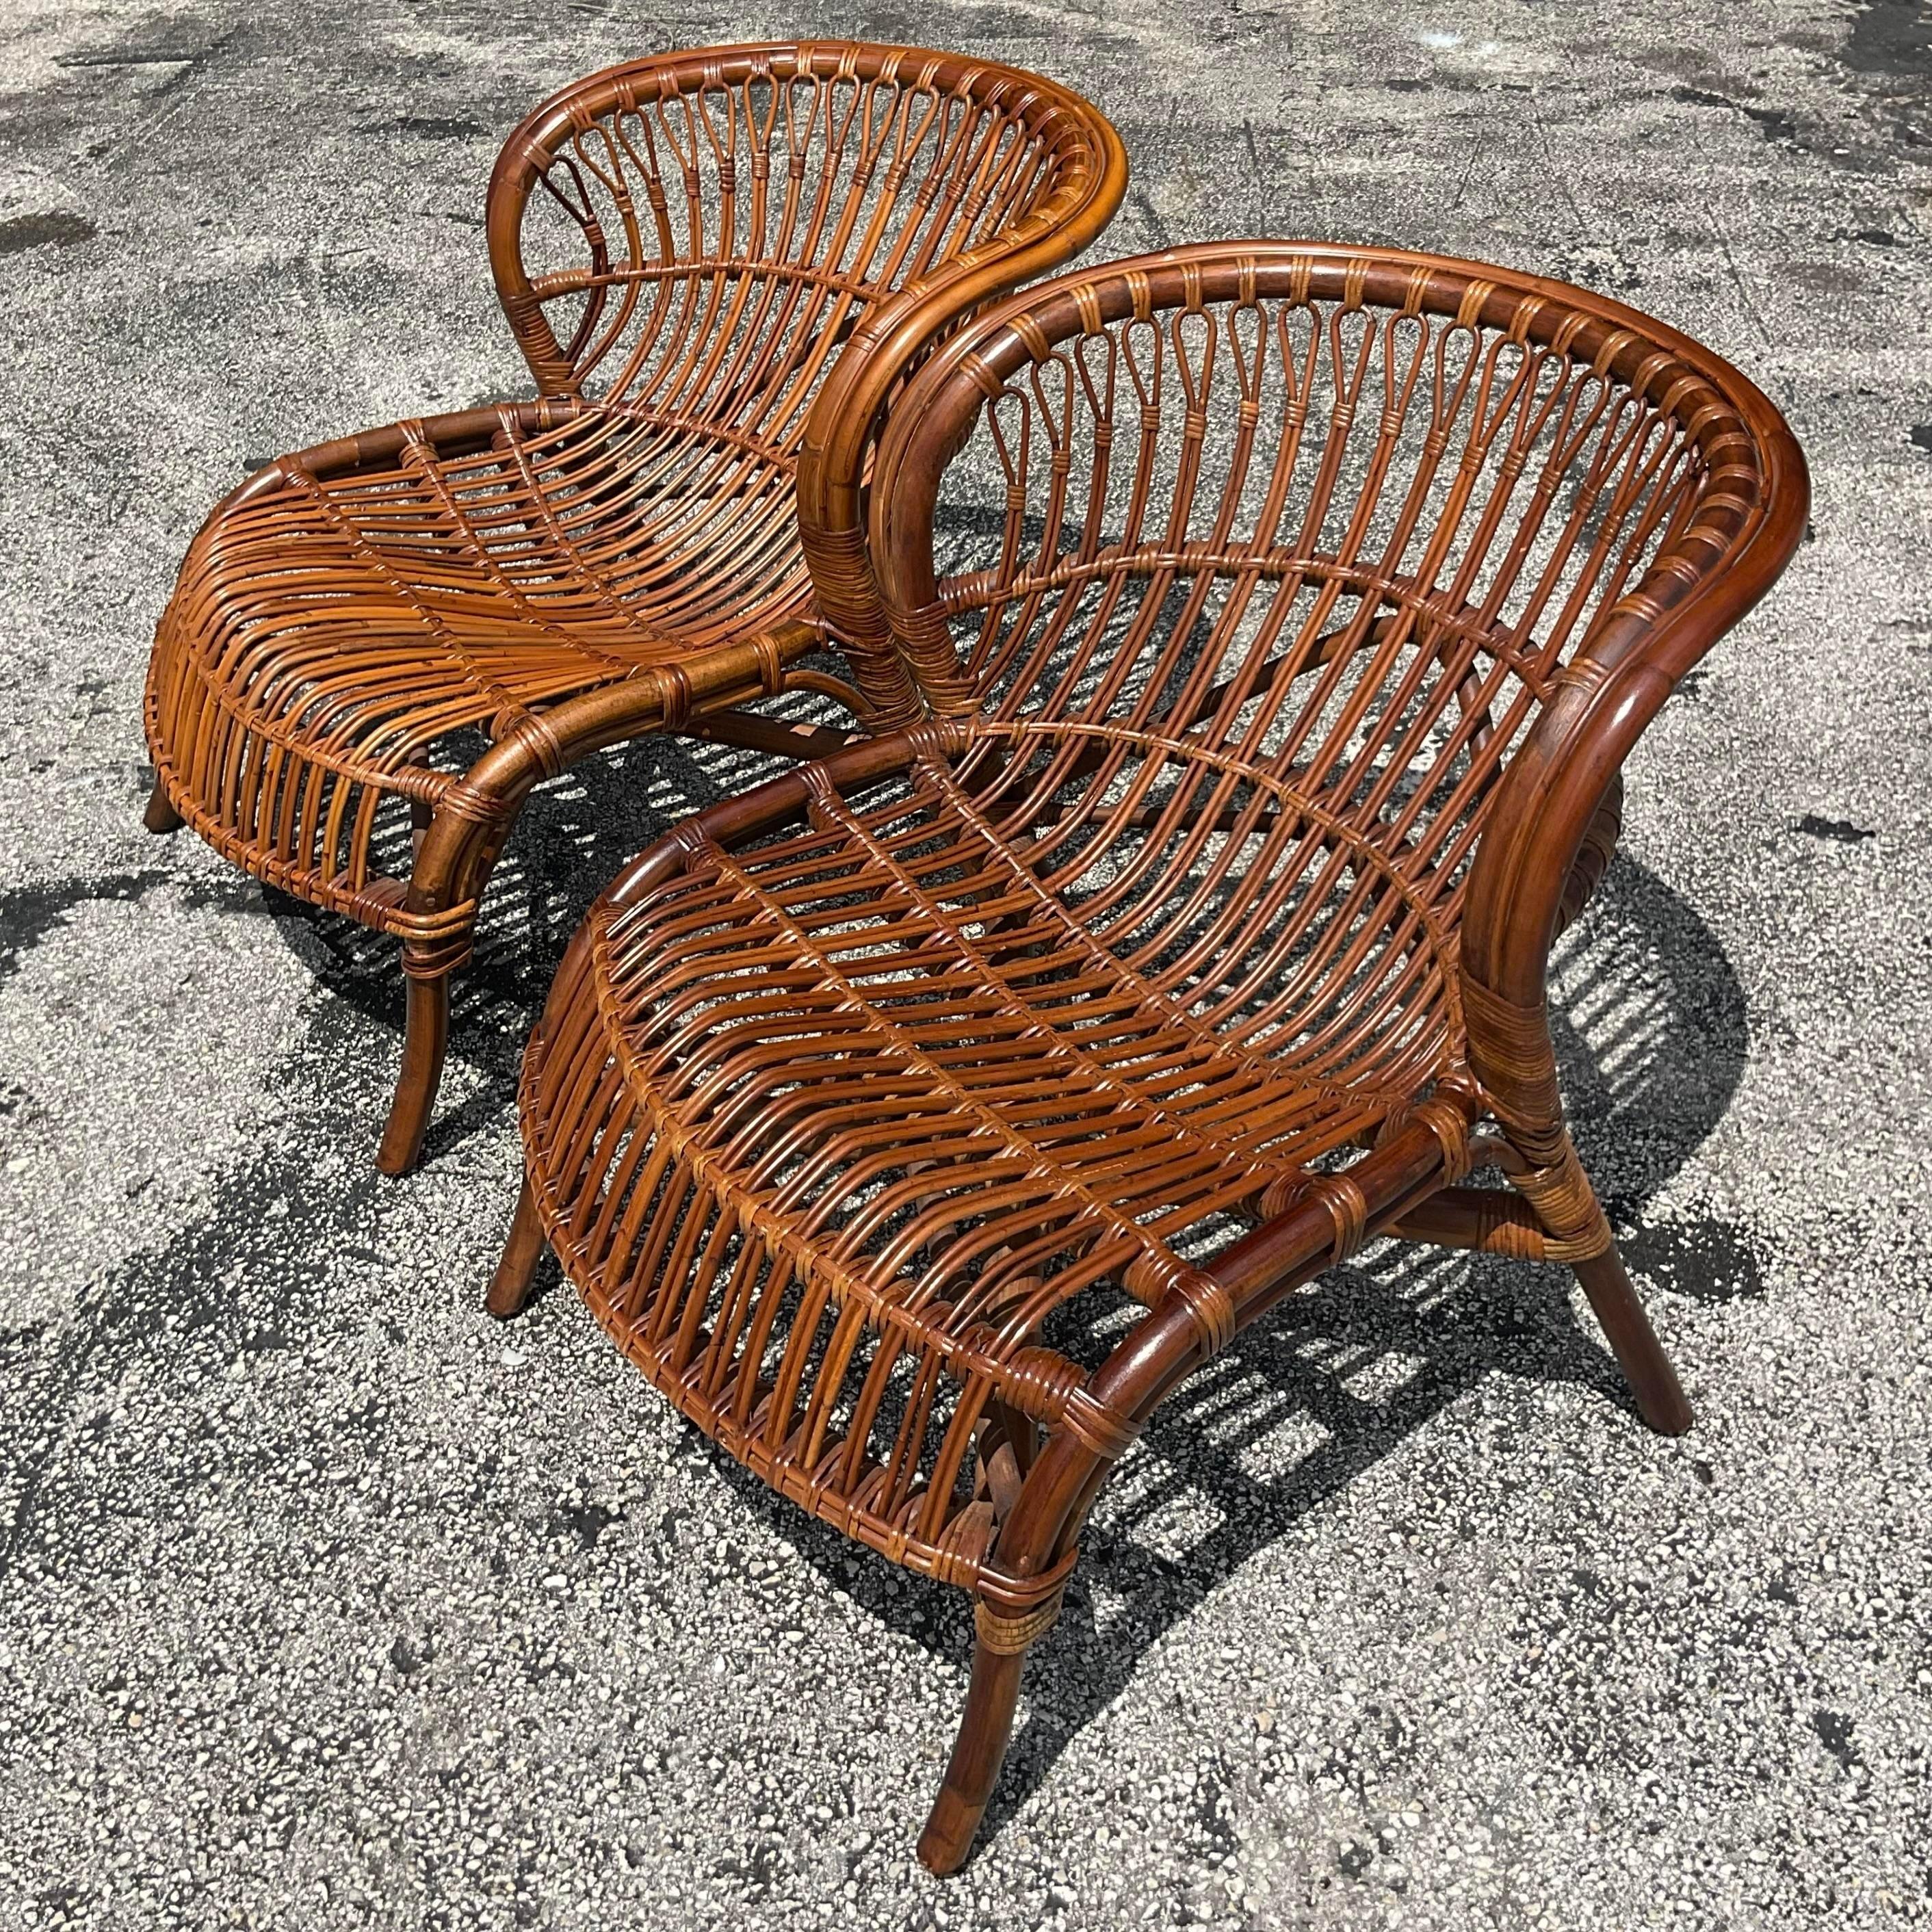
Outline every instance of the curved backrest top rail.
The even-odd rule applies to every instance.
[[[1126,193],[1127,159],[1117,131],[1093,104],[1051,80],[995,61],[910,46],[814,40],[702,49],[626,62],[574,83],[539,106],[508,138],[491,178],[488,224],[491,263],[504,310],[544,394],[578,397],[591,373],[629,404],[672,402],[681,418],[728,420],[794,469],[796,527],[821,615],[842,642],[879,722],[916,715],[918,701],[896,656],[865,549],[866,476],[886,404],[933,344],[966,314],[1080,253],[1109,221]],[[526,266],[525,213],[540,184],[581,232],[584,264],[533,278]],[[570,342],[560,344],[544,308],[562,298],[583,303]]]
[[[862,107],[856,129],[836,124],[864,152],[859,186],[908,164],[907,147],[928,136],[931,124],[908,112],[887,128],[905,94],[952,99],[998,116],[1038,144],[1046,166],[1019,218],[913,275],[898,292],[911,296],[925,283],[958,266],[967,274],[1060,227],[1105,196],[1108,176],[1119,180],[1087,238],[1112,214],[1125,184],[1124,154],[1111,124],[1082,97],[1043,76],[994,61],[914,46],[835,40],[760,43],[680,51],[619,64],[570,84],[533,110],[505,142],[490,182],[488,230],[492,270],[506,312],[540,386],[547,394],[574,391],[578,375],[542,312],[545,302],[599,283],[650,279],[676,268],[688,235],[664,222],[664,209],[636,209],[624,182],[617,183],[617,211],[626,222],[658,220],[658,236],[634,233],[628,263],[607,256],[602,268],[533,278],[524,260],[524,218],[532,195],[560,163],[602,171],[584,140],[604,124],[680,99],[692,107],[682,124],[661,123],[666,152],[649,157],[654,166],[681,173],[687,192],[696,194],[700,170],[728,195],[745,180],[779,181],[802,170],[814,111],[800,115],[784,92],[791,82],[888,89],[892,106]],[[731,92],[763,82],[773,88],[761,116],[730,99]],[[673,252],[652,256],[650,243],[662,236]],[[592,226],[592,245],[604,255],[608,239]],[[700,272],[716,263],[703,257],[682,266]],[[742,250],[750,224],[740,222],[734,238]]]
[[[871,518],[874,560],[887,606],[902,634],[932,627],[939,608],[934,517],[942,473],[971,434],[982,408],[1030,365],[1044,364],[1065,344],[1123,322],[1266,301],[1450,319],[1449,326],[1502,332],[1526,346],[1550,350],[1645,399],[1695,448],[1704,471],[1693,514],[1670,534],[1636,584],[1597,616],[1576,652],[1609,667],[1639,652],[1673,682],[1773,582],[1802,536],[1809,495],[1803,454],[1780,412],[1756,386],[1724,359],[1676,330],[1618,302],[1530,274],[1412,251],[1309,242],[1239,241],[1195,245],[1076,272],[1026,290],[990,310],[932,358],[882,437]]]

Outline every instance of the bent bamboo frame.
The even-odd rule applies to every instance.
[[[536,110],[508,139],[490,181],[487,223],[491,264],[506,314],[541,392],[538,400],[400,423],[281,458],[229,496],[194,541],[156,634],[144,718],[158,780],[149,825],[186,824],[236,864],[298,897],[400,938],[410,991],[404,1070],[379,1162],[393,1173],[416,1160],[442,1064],[450,974],[469,957],[482,891],[530,791],[593,748],[650,731],[695,729],[740,704],[797,688],[840,695],[865,722],[905,716],[914,703],[864,562],[864,481],[882,406],[933,340],[962,314],[1087,244],[1118,206],[1126,175],[1118,136],[1097,110],[1064,88],[1009,66],[916,49],[824,41],[707,49],[626,64],[577,82]],[[545,218],[562,232],[560,266],[532,264]],[[842,646],[856,686],[801,662]]]

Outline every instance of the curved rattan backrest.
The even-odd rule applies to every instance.
[[[1802,460],[1769,402],[1721,360],[1636,313],[1540,279],[1396,251],[1251,242],[1205,246],[1069,274],[1004,303],[933,358],[882,440],[872,521],[874,556],[896,634],[928,703],[940,713],[1072,720],[1192,742],[1313,802],[1331,822],[1388,853],[1412,888],[1431,901],[1459,886],[1502,773],[1560,680],[1644,656],[1676,678],[1776,575],[1803,515]]]
[[[505,309],[539,386],[712,433],[783,465],[796,460],[800,528],[822,604],[859,664],[904,710],[910,702],[864,561],[862,482],[873,434],[887,398],[936,334],[975,306],[1084,248],[1117,208],[1126,183],[1125,156],[1111,124],[1081,97],[1040,76],[998,63],[910,48],[830,41],[701,50],[629,63],[576,82],[536,111],[507,142],[491,182],[488,227],[493,267]]]

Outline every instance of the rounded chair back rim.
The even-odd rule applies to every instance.
[[[1762,596],[1783,568],[1802,532],[1809,499],[1803,452],[1779,410],[1756,385],[1725,358],[1665,322],[1608,297],[1524,271],[1428,252],[1313,240],[1240,239],[1194,244],[1081,268],[1023,290],[994,305],[937,352],[896,407],[882,438],[873,480],[870,544],[888,614],[908,632],[927,621],[938,599],[934,515],[942,476],[970,436],[981,410],[1022,368],[1043,362],[1059,345],[1129,320],[1281,298],[1454,317],[1457,326],[1500,329],[1560,350],[1671,411],[1714,472],[1700,514],[1652,560],[1640,582],[1616,608],[1650,634],[1641,640],[1618,625],[1620,662],[1635,649],[1674,682]],[[1604,611],[1576,654],[1592,654],[1612,628]],[[1706,392],[1693,399],[1687,380]]]
[[[1124,151],[1112,126],[1084,97],[1047,76],[992,58],[912,45],[835,38],[763,40],[674,50],[616,63],[567,84],[532,110],[506,139],[491,174],[487,197],[487,243],[498,293],[532,364],[562,362],[560,348],[550,354],[542,338],[549,327],[538,310],[537,291],[522,259],[524,212],[538,181],[572,135],[585,131],[599,116],[709,87],[736,86],[776,66],[776,82],[802,77],[871,82],[888,79],[949,92],[979,75],[988,76],[985,88],[968,88],[974,97],[995,100],[1004,90],[1022,114],[1036,100],[1038,119],[1064,116],[1120,157],[1120,189],[1124,190]],[[1080,211],[1111,170],[1105,156],[1098,168],[1076,167],[1014,238],[1002,236],[988,254],[1004,256]],[[1118,193],[1093,226],[1096,233],[1118,205]]]

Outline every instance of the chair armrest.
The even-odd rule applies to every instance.
[[[1723,548],[1702,569],[1654,568],[1636,590],[1618,601],[1563,672],[1505,772],[1475,854],[1462,920],[1460,960],[1472,1070],[1503,1111],[1520,1101],[1528,1114],[1544,1113],[1537,1090],[1554,1083],[1546,1027],[1546,970],[1566,892],[1584,842],[1630,750],[1684,675],[1762,596],[1785,567],[1805,530],[1809,480],[1800,446],[1768,400],[1748,388],[1743,412],[1754,444],[1752,500],[1730,515],[1736,500],[1719,505],[1719,516],[1735,524],[1726,540],[1715,516],[1702,542]],[[1721,473],[1712,482],[1714,497],[1724,491]]]

